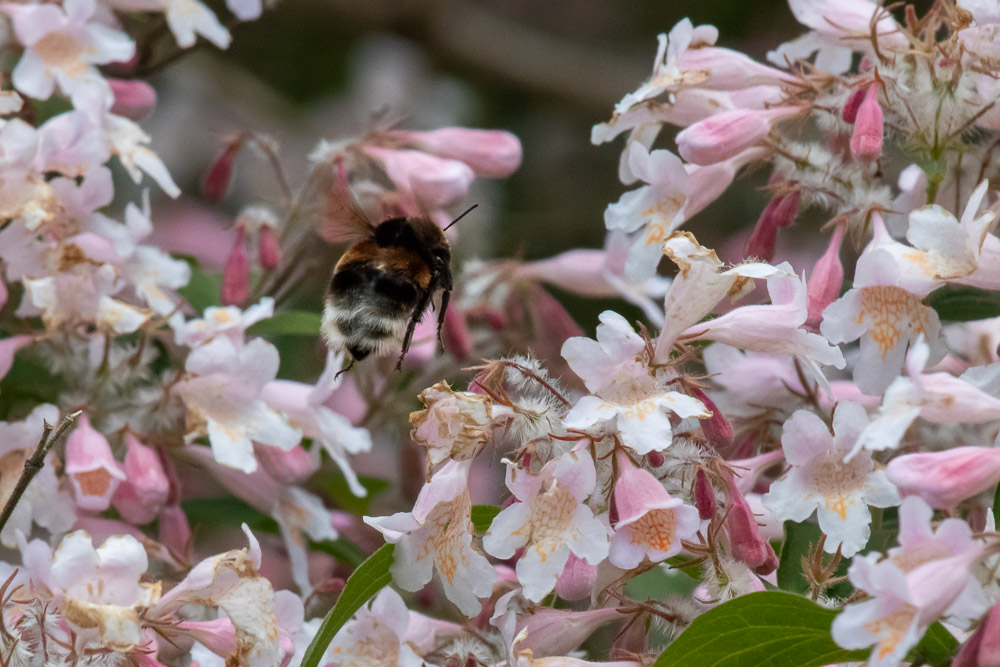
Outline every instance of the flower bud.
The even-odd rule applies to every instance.
[[[805,326],[817,332],[823,317],[823,311],[839,297],[844,277],[844,270],[839,255],[843,237],[843,227],[838,225],[835,229],[827,250],[817,262],[807,282],[807,301],[808,315]]]
[[[846,101],[842,110],[842,119],[849,124],[854,124],[861,104],[865,97],[867,90],[863,88],[856,88],[850,95]]]
[[[775,221],[776,226],[780,228],[788,227],[795,221],[801,199],[801,191],[796,190],[789,194],[781,197],[774,213]]]
[[[982,639],[978,651],[978,666],[983,667],[1000,667],[1000,603],[997,603],[990,611],[981,625],[982,633]]]
[[[777,237],[777,228],[775,212],[781,202],[781,197],[775,197],[767,205],[760,215],[748,240],[744,253],[745,258],[755,258],[761,261],[770,261],[774,255]]]
[[[31,335],[19,335],[0,340],[0,379],[6,376],[13,364],[15,355],[17,351],[32,343],[34,339]]]
[[[519,650],[533,651],[536,655],[548,655],[561,656],[571,651],[590,636],[600,627],[606,624],[624,618],[616,607],[607,607],[584,611],[576,611],[541,607],[525,617],[517,626],[517,633],[527,629],[526,637],[518,645]]]
[[[372,146],[363,148],[365,153],[381,162],[387,176],[395,185],[401,194],[415,197],[417,205],[430,209],[444,208],[465,197],[471,184],[475,178],[473,170],[465,163],[411,150],[395,150]]]
[[[191,530],[186,515],[180,505],[169,505],[160,512],[158,523],[158,538],[160,543],[167,547],[170,551],[188,561],[193,559],[193,544]]]
[[[896,485],[903,496],[919,496],[935,509],[952,509],[960,502],[996,485],[1000,480],[1000,448],[964,446],[937,452],[906,454],[889,461],[886,471],[889,481]]]
[[[270,225],[265,224],[260,227],[258,235],[258,257],[260,265],[264,270],[269,271],[275,268],[280,262],[281,253],[276,235]]]
[[[170,482],[164,470],[158,453],[153,449],[144,445],[130,433],[126,433],[125,440],[127,449],[124,461],[125,480],[119,485],[112,499],[113,504],[124,520],[136,525],[142,525],[150,522],[157,517],[167,500],[170,490]]]
[[[700,420],[702,431],[708,441],[717,449],[725,448],[731,445],[733,440],[733,430],[731,425],[707,394],[698,388],[694,388],[692,393],[713,416]]]
[[[714,516],[717,510],[717,502],[714,489],[710,483],[704,470],[700,469],[697,471],[694,491],[695,499],[695,505],[698,510],[700,519],[709,520]]]
[[[522,159],[522,148],[520,140],[514,135],[506,131],[474,129],[451,127],[427,132],[401,131],[394,134],[413,143],[421,150],[441,157],[460,161],[471,167],[477,176],[484,178],[501,178],[509,176],[519,167]]]
[[[871,84],[858,110],[850,144],[851,153],[859,161],[868,162],[878,159],[882,153],[882,145],[884,125],[883,113],[878,101],[878,84]]]
[[[225,659],[237,651],[236,630],[232,622],[228,617],[205,621],[181,621],[177,626],[213,653]]]
[[[760,111],[756,110],[737,109],[716,114],[696,123],[681,131],[676,137],[679,153],[686,160],[698,165],[708,165],[720,162],[734,156],[757,143],[767,136],[774,122],[800,113],[800,107],[788,106]]]
[[[147,116],[155,105],[157,100],[155,89],[146,82],[141,80],[126,80],[110,78],[106,80],[110,85],[114,100],[111,112],[134,121],[140,121]]]
[[[224,305],[238,305],[247,299],[249,292],[250,268],[245,246],[245,230],[242,226],[237,229],[237,237],[229,256],[224,267],[221,290],[221,298]]]
[[[751,568],[758,574],[767,574],[776,569],[778,562],[773,549],[762,535],[753,513],[747,502],[736,486],[731,476],[727,481],[729,494],[726,515],[726,526],[731,548],[731,555]]]
[[[290,485],[300,485],[318,469],[319,462],[316,456],[308,451],[299,444],[291,449],[286,451],[278,447],[266,446],[255,446],[255,453],[265,471],[273,478],[282,483]]]
[[[660,452],[655,450],[646,454],[646,460],[649,465],[654,468],[658,468],[665,464],[665,459],[664,455]]]
[[[241,137],[228,144],[221,155],[206,174],[202,184],[202,192],[205,199],[212,203],[218,203],[223,200],[230,184],[235,160],[243,144],[243,138]]]
[[[590,596],[597,578],[598,569],[596,565],[592,565],[571,552],[568,560],[555,586],[555,593],[565,600],[580,600]]]
[[[465,313],[453,306],[446,311],[442,331],[442,337],[444,346],[458,361],[463,362],[469,358],[473,351],[473,341],[469,330]]]
[[[5,282],[0,277],[0,308],[1,310],[7,301],[9,296],[9,292]]]
[[[127,478],[121,466],[114,458],[109,443],[105,437],[91,426],[86,414],[81,414],[77,428],[68,436],[66,443],[66,462],[65,471],[71,482],[77,506],[85,510],[100,512],[106,510],[110,506],[112,497],[120,483]]]

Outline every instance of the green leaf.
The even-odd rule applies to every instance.
[[[822,532],[817,524],[807,521],[799,523],[785,521],[784,526],[785,540],[781,549],[777,574],[778,587],[783,590],[796,593],[808,593],[810,586],[803,573],[802,558],[808,556],[810,548],[819,543]],[[851,586],[846,580],[829,588],[830,595],[836,597],[845,597],[850,594]],[[842,558],[833,576],[844,576],[851,559]],[[832,558],[831,554],[824,558]]]
[[[375,552],[356,569],[348,579],[344,589],[333,608],[327,613],[316,635],[303,655],[301,667],[317,667],[327,648],[337,633],[361,606],[391,581],[389,569],[393,562],[393,545],[387,543]]]
[[[365,560],[365,555],[358,546],[348,540],[341,538],[334,540],[324,540],[319,542],[309,541],[309,550],[318,551],[328,554],[340,562],[356,568]]]
[[[664,667],[697,665],[701,667],[734,667],[750,665],[757,667],[783,667],[789,665],[800,667],[817,667],[834,663],[868,660],[869,649],[848,651],[835,644],[830,636],[830,628],[837,611],[824,608],[804,598],[786,592],[757,592],[733,599],[699,616],[658,658],[653,667]]]
[[[916,664],[922,662],[933,667],[946,667],[950,665],[958,646],[958,642],[953,635],[944,628],[939,622],[934,622],[921,640],[908,655],[907,661]]]
[[[993,507],[994,525],[1000,525],[1000,484],[997,485],[994,496]]]
[[[248,329],[248,333],[255,335],[293,335],[316,336],[320,335],[320,328],[323,316],[318,312],[293,310],[280,311],[270,318],[256,323]]]
[[[277,522],[266,514],[256,509],[243,501],[231,496],[196,499],[183,502],[182,508],[189,521],[193,526],[198,524],[239,526],[244,522],[256,533],[262,533],[275,534],[279,532]]]
[[[189,263],[191,267],[191,276],[189,284],[177,290],[178,294],[187,301],[198,314],[202,314],[205,308],[212,306],[217,306],[221,304],[221,274],[207,274],[202,272],[196,259],[190,256],[179,254],[175,256]]]
[[[369,514],[371,500],[389,487],[391,483],[384,479],[362,475],[358,476],[358,481],[367,490],[367,497],[357,497],[351,491],[343,474],[339,472],[318,473],[314,478],[322,489],[327,493],[340,509],[359,516]]]
[[[923,302],[936,311],[941,321],[970,321],[986,319],[1000,316],[1000,292],[986,290],[970,287],[946,287],[931,293]]]
[[[491,525],[494,518],[498,515],[501,510],[499,507],[490,505],[473,505],[471,509],[471,520],[475,528],[476,532],[485,533]]]

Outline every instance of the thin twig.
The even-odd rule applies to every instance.
[[[39,443],[31,457],[24,462],[24,469],[4,507],[0,515],[0,531],[2,531],[31,481],[44,465],[44,461],[48,453],[75,421],[82,411],[77,411],[68,415],[63,419],[53,434],[53,426],[44,421],[43,433]]]

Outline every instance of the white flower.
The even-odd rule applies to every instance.
[[[806,410],[798,410],[785,423],[782,436],[782,447],[791,469],[780,479],[772,483],[769,492],[763,496],[763,503],[779,520],[804,521],[816,508],[820,529],[830,537],[825,544],[826,551],[833,553],[840,547],[844,556],[851,557],[866,545],[870,534],[870,506],[886,507],[898,504],[900,500],[898,491],[888,480],[884,470],[877,470],[870,456],[856,456],[849,462],[844,462],[844,456],[851,451],[858,436],[868,421],[864,408],[854,403],[839,403],[834,414],[833,435],[819,417]]]
[[[92,21],[96,8],[96,0],[65,0],[63,7],[45,4],[29,4],[4,7],[12,17],[16,36],[26,49],[14,69],[12,79],[15,87],[23,93],[37,99],[49,99],[57,85],[64,94],[71,97],[86,87],[97,89],[99,95],[110,96],[110,89],[94,65],[129,60],[134,54],[135,44],[126,34]]]
[[[279,363],[278,351],[273,345],[257,337],[238,350],[228,337],[216,337],[212,341],[198,347],[189,355],[185,367],[190,376],[176,385],[174,389],[181,397],[189,412],[190,420],[206,430],[216,461],[250,473],[257,469],[257,461],[253,453],[253,441],[289,450],[301,441],[302,431],[290,426],[285,417],[269,407],[260,397],[264,385],[275,378]],[[194,430],[189,437],[199,433]]]
[[[516,564],[516,572],[526,598],[538,602],[553,589],[569,558],[571,552],[592,565],[598,565],[607,557],[609,550],[608,528],[598,520],[584,501],[596,488],[596,473],[594,464],[588,453],[571,451],[547,463],[536,477],[507,460],[507,484],[517,501],[498,514],[483,540],[484,549],[493,556],[503,559],[510,558],[522,547],[527,548]]]
[[[423,487],[411,513],[403,512],[387,517],[364,517],[365,522],[382,532],[388,542],[396,544],[391,571],[395,582],[405,590],[418,591],[431,579],[432,569],[437,568],[446,596],[467,616],[472,617],[480,613],[482,606],[478,598],[489,596],[497,576],[495,570],[473,544],[473,531],[470,517],[471,503],[468,487],[469,461],[448,461]]]
[[[403,639],[407,632],[411,614],[398,594],[389,588],[383,588],[367,606],[361,608],[349,622],[344,625],[333,639],[323,659],[325,665],[331,663],[335,667],[384,667],[390,665],[401,667],[422,667],[425,663]]]
[[[664,449],[671,444],[672,428],[668,411],[683,418],[711,416],[700,401],[680,392],[667,390],[661,381],[653,375],[644,358],[646,345],[622,316],[612,311],[606,311],[600,315],[601,324],[597,327],[597,341],[581,337],[570,338],[563,344],[562,355],[576,374],[582,378],[593,395],[580,398],[563,420],[568,428],[586,429],[600,423],[617,432],[624,444],[640,455]]]

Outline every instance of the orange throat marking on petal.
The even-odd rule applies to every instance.
[[[861,288],[861,310],[854,320],[859,324],[866,318],[870,318],[869,336],[877,343],[883,360],[900,340],[904,326],[909,325],[912,329],[914,335],[921,334],[927,335],[927,315],[926,308],[915,295],[899,287],[893,286],[879,285]]]
[[[72,75],[78,75],[86,69],[86,65],[81,59],[84,49],[80,42],[67,33],[56,31],[51,31],[33,44],[33,49],[42,61],[46,67],[58,68]]]
[[[105,468],[101,467],[92,470],[75,473],[71,476],[76,480],[83,495],[88,496],[102,497],[108,491],[112,476]]]
[[[883,658],[894,651],[905,635],[917,612],[915,607],[906,602],[886,616],[866,624],[862,626],[879,639],[877,648],[879,659]]]
[[[848,506],[856,502],[851,496],[866,485],[866,458],[858,457],[846,463],[840,458],[844,453],[833,449],[813,464],[811,475],[811,488],[825,499],[825,506],[836,513],[842,520],[846,520]]]
[[[578,503],[568,488],[554,481],[548,489],[537,497],[532,504],[529,519],[531,530],[531,542],[541,561],[545,562],[565,541],[572,524],[572,518]]]
[[[669,509],[655,509],[646,513],[631,525],[631,543],[653,548],[661,552],[668,552],[673,544],[676,530],[676,522],[673,510]]]
[[[467,560],[464,550],[465,544],[471,550],[472,528],[470,517],[471,501],[468,490],[451,501],[440,503],[428,515],[424,529],[428,531],[427,539],[416,560],[432,555],[437,569],[443,579],[452,584],[460,564],[465,565]]]

